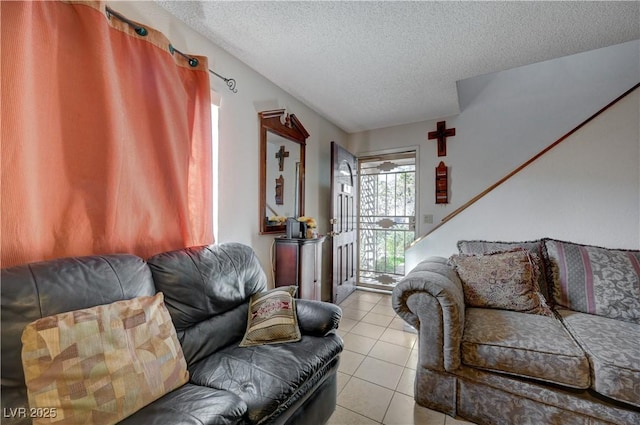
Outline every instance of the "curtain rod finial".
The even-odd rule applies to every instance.
[[[210,69],[209,68],[209,72],[221,79],[226,83],[230,91],[234,92],[232,93],[237,93],[236,82],[236,80],[232,78],[228,78],[224,77],[221,75]]]

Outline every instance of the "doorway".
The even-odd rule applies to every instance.
[[[415,239],[416,223],[416,150],[413,151],[358,157],[359,192],[358,203],[359,258],[358,287],[389,291],[404,277],[405,271],[404,249]]]

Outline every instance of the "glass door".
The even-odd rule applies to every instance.
[[[405,275],[405,265],[404,250],[415,238],[416,170],[416,151],[406,152],[358,158],[360,186],[359,199],[359,238],[360,256],[358,285],[376,289],[390,290]]]

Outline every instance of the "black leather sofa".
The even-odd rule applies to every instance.
[[[296,307],[302,338],[300,342],[240,348],[238,345],[246,329],[249,297],[266,289],[266,277],[252,249],[237,242],[184,249],[160,254],[146,261],[129,254],[105,255],[59,259],[2,269],[1,278],[1,365],[3,424],[31,423],[24,415],[10,414],[28,405],[21,360],[21,335],[25,325],[42,317],[162,292],[182,346],[190,375],[190,382],[169,393],[123,420],[120,424],[323,424],[329,419],[336,406],[337,370],[343,342],[335,332],[341,317],[341,309],[333,304],[314,301],[296,300]]]

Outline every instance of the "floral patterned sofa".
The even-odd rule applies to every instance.
[[[418,404],[482,424],[597,424],[640,425],[640,251],[614,250],[549,239],[527,242],[459,241],[458,246],[460,253],[450,258],[433,257],[420,262],[393,290],[393,305],[396,312],[419,331],[419,356],[415,384],[415,398]]]

